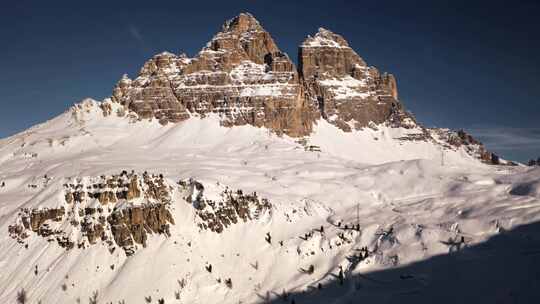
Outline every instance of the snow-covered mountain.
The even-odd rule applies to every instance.
[[[486,303],[530,300],[539,275],[531,274],[527,284],[506,283],[490,262],[504,263],[517,280],[536,266],[540,240],[529,231],[540,218],[540,171],[499,160],[466,132],[424,128],[399,102],[395,77],[367,66],[342,37],[323,28],[300,44],[298,70],[251,14],[243,14],[225,23],[224,27],[195,58],[163,52],[148,61],[134,80],[124,76],[114,89],[112,97],[102,101],[84,100],[56,118],[0,141],[0,301],[11,304],[23,288],[32,303],[84,303],[97,290],[99,302],[156,303],[161,298],[167,303],[355,303],[366,300],[373,302],[464,302],[472,296]],[[513,233],[515,227],[531,224],[526,232]],[[459,294],[439,299],[444,289]],[[485,290],[499,287],[506,290],[490,293]]]

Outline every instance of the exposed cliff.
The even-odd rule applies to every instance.
[[[75,178],[64,185],[64,201],[59,203],[59,207],[43,209],[21,209],[18,216],[17,222],[9,227],[10,236],[21,243],[33,233],[47,239],[51,242],[55,241],[61,246],[69,250],[76,246],[81,249],[101,241],[108,246],[110,251],[114,251],[117,246],[123,248],[128,255],[133,254],[138,245],[146,246],[147,234],[160,234],[169,235],[169,225],[175,223],[169,210],[172,187],[168,186],[163,176],[151,175],[145,172],[142,176],[124,171],[118,175],[83,178]]]
[[[192,115],[218,114],[224,126],[251,124],[259,127],[264,126],[280,134],[285,134],[295,137],[310,135],[313,125],[321,116],[345,131],[366,127],[370,123],[389,123],[395,126],[415,126],[414,119],[405,112],[398,98],[395,78],[367,65],[348,44],[343,37],[321,28],[314,37],[308,37],[299,48],[299,70],[295,67],[289,57],[278,48],[271,36],[251,14],[243,13],[225,23],[221,29],[194,58],[188,58],[185,54],[177,55],[165,52],[157,55],[145,63],[137,78],[132,80],[124,76],[118,83],[113,92],[113,100],[123,105],[142,119],[155,118],[164,124],[170,122],[175,123],[186,119]]]
[[[204,116],[211,113],[219,115],[223,125],[228,126],[249,124],[260,127],[264,126],[280,134],[284,133],[293,136],[300,136],[309,134],[314,121],[318,116],[315,108],[310,105],[304,97],[304,88],[300,85],[297,70],[287,55],[279,50],[269,33],[265,31],[256,19],[249,14],[242,14],[226,22],[221,29],[193,59],[183,54],[178,56],[167,52],[156,55],[145,64],[134,81],[125,77],[121,79],[114,90],[113,99],[137,114],[139,118],[156,118],[162,123],[182,121],[192,115]]]
[[[298,69],[288,56],[280,50],[271,36],[251,14],[243,13],[224,23],[221,29],[193,59],[184,54],[177,55],[166,52],[157,55],[144,64],[138,76],[133,80],[124,75],[114,89],[112,100],[126,108],[116,113],[122,116],[126,114],[135,119],[158,119],[161,124],[181,122],[193,116],[204,117],[210,114],[218,115],[222,126],[250,125],[267,128],[278,134],[284,134],[294,137],[309,136],[320,119],[324,119],[345,132],[349,132],[379,125],[385,125],[393,128],[420,129],[422,134],[411,137],[403,137],[402,140],[423,140],[437,142],[431,135],[405,108],[399,98],[396,78],[391,74],[380,72],[376,67],[370,66],[354,51],[343,37],[321,27],[313,37],[308,36],[298,48]],[[490,162],[491,154],[485,150],[480,158],[486,162]],[[448,141],[449,146],[458,149],[461,145],[454,141]],[[111,106],[104,106],[103,110],[106,115],[111,114]]]
[[[145,172],[141,175],[124,171],[117,175],[95,177],[75,178],[64,184],[64,201],[56,208],[33,209],[23,208],[18,214],[16,222],[8,227],[9,236],[28,247],[26,240],[34,234],[69,250],[75,247],[82,249],[101,243],[107,246],[112,254],[118,246],[122,248],[128,256],[134,254],[139,246],[146,247],[149,234],[170,236],[170,225],[176,224],[171,211],[175,191],[179,191],[186,202],[192,204],[193,210],[197,217],[197,227],[219,233],[233,224],[255,220],[270,210],[271,206],[267,199],[257,197],[256,193],[245,194],[240,190],[232,190],[225,186],[219,186],[220,195],[216,198],[205,197],[203,184],[192,179],[181,181],[175,186],[169,185],[162,175],[149,174]]]
[[[392,126],[409,128],[417,127],[413,117],[405,111],[398,97],[396,80],[392,74],[381,73],[374,67],[367,66],[365,62],[349,45],[343,37],[328,30],[321,28],[313,37],[308,37],[299,48],[299,69],[309,96],[317,105],[323,118],[345,131],[357,130],[366,127],[371,123],[380,124],[387,123]]]

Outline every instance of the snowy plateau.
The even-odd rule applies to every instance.
[[[372,123],[367,127],[354,127],[354,119],[343,119],[352,126],[348,131],[334,124],[331,116],[315,120],[309,134],[302,136],[279,134],[265,125],[240,124],[224,125],[221,112],[200,113],[187,108],[188,118],[165,124],[156,117],[140,118],[125,105],[108,98],[102,101],[85,99],[57,117],[0,141],[0,303],[15,303],[18,294],[24,289],[29,303],[88,303],[93,294],[99,303],[450,303],[540,303],[540,169],[502,161],[491,165],[474,156],[467,145],[449,146],[439,131],[424,128],[411,121],[406,124]],[[242,98],[282,95],[290,80],[262,85],[242,80],[243,76],[265,74],[264,62],[242,63],[230,72],[243,87],[233,92]],[[329,86],[337,99],[376,97],[351,89],[365,82],[343,75],[343,87],[334,74],[320,83]],[[350,52],[344,45],[313,38],[305,46],[319,49],[331,47]],[[192,84],[199,90],[204,90],[200,83]],[[429,139],[414,140],[420,134]]]

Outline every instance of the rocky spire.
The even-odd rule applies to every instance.
[[[320,27],[314,37],[308,36],[301,46],[304,47],[328,47],[345,48],[349,48],[349,44],[343,37],[328,30],[324,28]]]
[[[308,36],[299,48],[299,70],[309,96],[316,101],[322,117],[345,131],[363,128],[371,123],[380,124],[386,122],[396,126],[411,127],[416,126],[412,117],[405,112],[398,98],[396,80],[391,74],[381,74],[375,67],[368,67],[364,60],[350,47],[348,42],[340,35],[320,27],[318,31],[314,36]]]
[[[227,68],[239,63],[244,60],[249,60],[259,64],[265,63],[265,57],[281,53],[271,36],[250,13],[242,13],[236,17],[225,22],[221,31],[216,34],[207,44],[205,48],[199,53],[199,57],[211,58],[220,63],[224,63],[222,67]]]
[[[242,13],[223,24],[220,30],[194,58],[165,52],[156,55],[143,66],[138,77],[132,80],[122,78],[113,92],[113,100],[123,105],[140,119],[157,118],[162,124],[179,122],[193,115],[205,116],[210,113],[219,115],[224,126],[248,124],[267,127],[280,134],[284,133],[293,136],[309,135],[315,122],[321,116],[345,131],[366,127],[370,123],[390,123],[401,126],[408,126],[411,121],[403,110],[398,98],[395,78],[388,74],[381,74],[376,68],[368,67],[362,58],[353,50],[342,36],[321,27],[314,36],[308,36],[299,48],[299,69],[297,70],[287,55],[281,52],[271,36],[250,13]]]
[[[308,36],[301,45],[299,49],[299,65],[301,74],[307,79],[314,77],[324,76],[331,77],[342,77],[346,75],[351,75],[358,72],[366,67],[364,60],[351,48],[346,40],[341,36],[323,28],[319,28],[318,32],[313,36]]]
[[[242,13],[223,24],[220,30],[194,58],[188,58],[185,54],[177,55],[167,52],[156,55],[145,63],[138,76],[132,80],[125,75],[117,84],[113,92],[112,100],[124,106],[125,111],[117,111],[118,115],[128,115],[133,119],[157,119],[163,124],[180,122],[192,116],[204,117],[209,114],[218,115],[223,126],[250,125],[267,128],[277,133],[297,137],[309,135],[317,121],[322,118],[346,132],[384,124],[391,127],[418,128],[422,130],[421,140],[434,140],[427,130],[416,123],[414,117],[405,110],[398,96],[396,79],[393,75],[379,72],[377,68],[369,66],[351,47],[344,37],[322,27],[312,36],[308,36],[299,47],[298,71],[287,55],[280,51],[271,36],[250,13]],[[482,149],[477,154],[486,161],[491,155]],[[450,145],[457,146],[456,141],[448,141]]]
[[[176,122],[186,119],[193,115],[203,116],[213,112],[221,117],[221,123],[226,126],[249,124],[256,126],[269,128],[280,134],[284,133],[293,136],[302,136],[310,133],[313,124],[318,115],[316,108],[305,99],[296,68],[286,54],[280,51],[271,36],[251,14],[243,13],[225,22],[221,29],[193,59],[165,52],[155,56],[144,65],[138,77],[129,83],[120,80],[114,95],[114,100],[119,102],[135,113],[140,118],[158,118],[161,123]]]
[[[225,22],[225,23],[222,27],[222,32],[235,32],[240,33],[252,31],[265,31],[260,24],[251,13],[244,12],[233,18]]]

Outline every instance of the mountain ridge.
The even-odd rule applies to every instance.
[[[417,122],[414,116],[406,110],[399,98],[396,79],[392,74],[380,73],[378,69],[370,66],[351,48],[343,37],[321,27],[313,37],[308,35],[298,48],[298,66],[296,67],[287,54],[280,50],[271,36],[250,13],[242,13],[223,24],[220,30],[193,59],[184,54],[177,55],[165,52],[156,55],[145,63],[137,77],[133,81],[125,74],[114,88],[111,100],[121,105],[135,119],[157,119],[163,124],[181,122],[192,116],[203,116],[213,113],[219,115],[223,126],[251,125],[270,129],[274,132],[300,138],[312,134],[314,126],[321,118],[345,131],[360,130],[375,125],[384,124],[395,128],[420,129],[423,134],[415,139],[433,141],[432,132]],[[462,131],[444,135],[453,138],[446,143],[457,148],[462,145],[473,144],[479,146],[475,150],[482,161],[495,164],[499,162],[499,157],[485,149],[482,144]],[[126,115],[123,110],[119,115]]]

